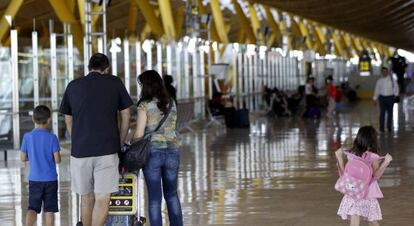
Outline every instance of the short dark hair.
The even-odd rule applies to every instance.
[[[93,54],[89,61],[88,69],[91,70],[96,70],[103,71],[109,67],[109,60],[107,56],[101,53],[96,53],[94,54]]]
[[[36,107],[33,112],[33,119],[36,124],[38,124],[43,125],[47,123],[49,118],[51,117],[51,113],[50,109],[46,106],[42,105],[40,105]]]

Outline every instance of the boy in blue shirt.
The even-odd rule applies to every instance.
[[[29,161],[30,170],[28,179],[29,181],[29,205],[26,217],[26,226],[32,226],[36,223],[37,215],[41,212],[41,208],[43,204],[43,211],[46,215],[46,226],[54,226],[54,213],[58,211],[58,188],[56,164],[61,162],[60,149],[58,139],[55,135],[49,132],[47,128],[50,124],[50,119],[51,113],[48,107],[41,105],[35,108],[34,110],[32,119],[35,124],[35,128],[30,132],[26,133],[23,138],[21,149],[21,160],[25,162]]]

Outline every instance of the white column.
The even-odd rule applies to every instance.
[[[136,62],[136,76],[137,94],[137,99],[139,100],[141,92],[141,88],[138,82],[138,78],[141,73],[141,44],[138,40],[135,44]]]
[[[172,47],[171,45],[173,44],[168,44],[166,47],[167,63],[166,61],[167,65],[167,73],[168,75],[172,75]]]
[[[87,45],[87,39],[85,36],[83,39],[83,46],[85,47],[84,50],[84,59],[83,58],[84,64],[84,76],[86,76],[87,75],[89,71],[88,69],[89,59],[86,57],[85,56],[86,56],[89,54],[87,53],[88,51],[86,47]],[[112,71],[113,69],[113,64],[112,66]],[[110,57],[113,58],[113,55]]]
[[[234,49],[233,51],[232,58],[232,69],[233,73],[232,80],[232,86],[231,93],[234,94],[232,95],[237,94],[237,89],[238,67],[238,51]]]
[[[12,99],[13,121],[13,143],[14,149],[19,150],[20,148],[20,128],[19,105],[19,91],[18,64],[18,35],[17,30],[12,29],[10,33],[11,41],[11,60],[10,67],[11,65],[12,83]]]
[[[201,86],[200,91],[201,97],[204,97],[205,93],[205,85],[204,81],[205,77],[205,54],[203,50],[201,48],[200,51],[200,59],[200,82]]]
[[[129,43],[128,38],[125,38],[123,43],[124,51],[124,71],[125,85],[126,89],[130,94],[130,64],[129,47]]]
[[[54,134],[59,137],[58,130],[58,106],[57,79],[57,65],[56,44],[56,34],[51,32],[50,37],[50,46],[51,66],[51,91],[52,121],[52,126]]]
[[[198,69],[199,67],[198,63],[197,52],[198,52],[196,48],[195,48],[192,53],[192,59],[193,83],[193,96],[191,97],[195,98],[199,97],[200,90],[199,85],[199,73]]]
[[[266,60],[267,64],[266,62],[267,70],[267,80],[266,84],[270,89],[272,78],[272,71],[273,73],[272,67],[272,63],[271,52],[267,52],[266,55]]]
[[[103,39],[102,37],[98,37],[97,39],[98,43],[98,52],[100,53],[104,53],[104,46]]]
[[[68,61],[68,80],[71,81],[74,79],[74,61],[73,42],[73,38],[72,34],[70,34],[67,36],[68,48],[68,53],[67,51],[68,57],[67,55]]]
[[[258,107],[258,101],[256,93],[258,92],[258,84],[260,84],[260,81],[261,79],[259,75],[259,71],[260,67],[259,62],[261,61],[257,58],[259,57],[257,53],[258,52],[256,52],[253,59],[254,68],[253,69],[253,79],[251,79],[252,84],[253,88],[253,93],[252,100],[254,100],[253,110],[254,109],[255,111]]]
[[[33,31],[32,34],[32,59],[33,73],[33,77],[34,97],[34,105],[35,107],[39,105],[39,79],[38,60],[38,35],[36,31]]]
[[[148,70],[152,70],[152,44],[148,45],[150,46],[147,51],[146,54],[147,58],[147,62],[146,69]]]
[[[238,54],[238,73],[239,75],[237,79],[238,81],[237,90],[236,90],[238,102],[238,107],[241,108],[243,107],[242,95],[243,93],[243,75],[244,77],[243,70],[243,54],[244,53],[240,52]]]
[[[200,78],[199,76],[200,91],[199,93],[200,97],[204,97],[205,95],[205,61],[204,57],[205,52],[200,48],[199,47],[199,51],[200,69]],[[201,118],[204,119],[205,117],[205,99],[201,99],[201,107],[200,105],[201,111]]]
[[[254,108],[253,103],[253,94],[254,90],[253,83],[253,79],[257,79],[254,76],[254,58],[253,60],[254,55],[250,55],[252,56],[249,56],[249,63],[248,61],[249,67],[249,76],[248,80],[249,88],[249,97],[248,95],[249,101],[249,109],[253,110],[252,109]]]
[[[176,52],[175,50],[176,58],[176,67],[175,65],[176,71],[174,75],[176,81],[177,87],[176,86],[177,94],[177,99],[181,99],[183,97],[183,93],[182,91],[183,87],[182,82],[181,65],[182,61],[181,60],[182,42],[179,42],[176,47]]]
[[[185,86],[184,93],[184,98],[188,98],[190,97],[189,94],[190,86],[189,79],[190,81],[189,74],[189,57],[188,48],[188,44],[186,43],[184,47],[183,45],[184,59],[184,64],[183,62],[184,70],[184,88]]]
[[[157,50],[157,70],[161,77],[162,77],[163,73],[162,68],[162,44],[158,42],[157,41],[157,46],[156,44]]]
[[[113,75],[117,76],[118,72],[117,71],[117,53],[116,49],[117,45],[115,39],[112,39],[111,42],[111,51],[112,49],[111,53],[112,73]]]

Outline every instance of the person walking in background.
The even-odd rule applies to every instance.
[[[328,105],[327,108],[327,116],[328,118],[332,118],[334,116],[334,112],[336,107],[336,103],[337,89],[333,82],[333,78],[332,75],[330,75],[326,78],[327,88]]]
[[[167,205],[170,226],[183,226],[183,220],[181,206],[177,192],[178,182],[178,173],[180,160],[180,156],[176,134],[176,128],[177,112],[175,103],[168,93],[161,78],[157,72],[153,70],[143,72],[138,78],[138,81],[142,87],[141,97],[137,105],[138,111],[138,116],[136,126],[136,131],[133,137],[134,141],[140,139],[146,134],[155,130],[158,126],[163,117],[167,114],[167,118],[158,131],[153,134],[151,140],[151,148],[149,158],[143,170],[148,192],[148,205],[149,219],[151,226],[162,226],[161,204],[163,195]]]
[[[394,55],[391,59],[392,65],[392,72],[394,72],[397,76],[397,82],[399,86],[399,90],[401,94],[404,94],[405,92],[405,82],[404,77],[406,69],[408,65],[405,57],[399,55],[397,49],[394,53]]]
[[[166,89],[171,98],[177,103],[177,93],[176,88],[172,85],[174,81],[173,77],[170,75],[165,75],[164,74],[163,79],[165,86]]]
[[[359,129],[356,137],[353,143],[353,147],[349,151],[345,151],[342,149],[337,150],[335,154],[336,155],[339,171],[341,175],[347,172],[347,167],[345,164],[344,157],[345,153],[348,158],[347,164],[351,164],[351,161],[359,161],[364,163],[362,164],[367,164],[372,170],[369,171],[371,178],[366,197],[360,198],[354,198],[347,194],[344,195],[340,204],[337,214],[344,220],[350,220],[350,226],[359,226],[361,218],[367,221],[372,225],[379,226],[378,220],[382,220],[382,214],[378,199],[384,197],[377,182],[381,177],[386,168],[392,160],[392,155],[387,154],[381,163],[382,158],[377,154],[379,149],[378,138],[376,130],[371,126],[364,126]],[[359,174],[369,173],[368,172],[358,171]],[[363,178],[362,174],[359,178]]]
[[[64,94],[60,109],[61,113],[65,115],[66,126],[71,136],[72,141],[70,166],[72,191],[81,195],[81,214],[83,226],[103,226],[107,216],[109,207],[110,194],[117,191],[119,176],[118,167],[119,163],[118,154],[125,141],[130,123],[130,112],[129,108],[133,103],[122,81],[117,77],[109,74],[109,60],[104,54],[96,53],[90,58],[88,67],[91,73],[69,83]],[[120,112],[121,126],[118,126],[118,114]]]
[[[395,102],[395,98],[399,95],[399,86],[392,77],[390,73],[388,65],[383,64],[381,69],[382,77],[378,80],[376,84],[373,98],[375,105],[379,104],[380,112],[380,116],[379,120],[380,126],[380,132],[384,132],[385,115],[387,114],[387,128],[389,132],[392,132],[393,114],[393,107]]]
[[[410,81],[407,85],[406,90],[406,94],[407,96],[411,96],[414,95],[414,73],[413,73],[410,79]]]
[[[26,226],[34,226],[37,220],[37,214],[41,213],[42,205],[46,218],[45,226],[54,226],[54,213],[58,212],[58,177],[56,168],[56,164],[61,163],[60,148],[57,136],[49,132],[48,128],[50,124],[50,119],[51,113],[48,107],[41,105],[34,108],[32,119],[35,124],[35,128],[30,132],[24,135],[21,150],[21,160],[25,162],[29,161],[30,172],[28,177],[29,183],[29,200],[28,211],[26,217]]]
[[[305,87],[306,103],[306,109],[305,116],[311,118],[319,118],[320,116],[320,112],[319,108],[317,104],[317,97],[318,91],[316,87],[315,86],[315,78],[313,77],[309,77],[307,81],[307,83]]]

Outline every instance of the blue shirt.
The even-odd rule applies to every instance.
[[[23,138],[22,146],[21,147],[21,151],[27,154],[29,162],[30,169],[29,178],[28,176],[29,181],[36,181],[40,182],[55,181],[57,180],[57,176],[56,165],[54,158],[54,153],[60,151],[58,139],[54,134],[50,133],[47,129],[43,129],[35,128],[30,132],[26,133]]]

